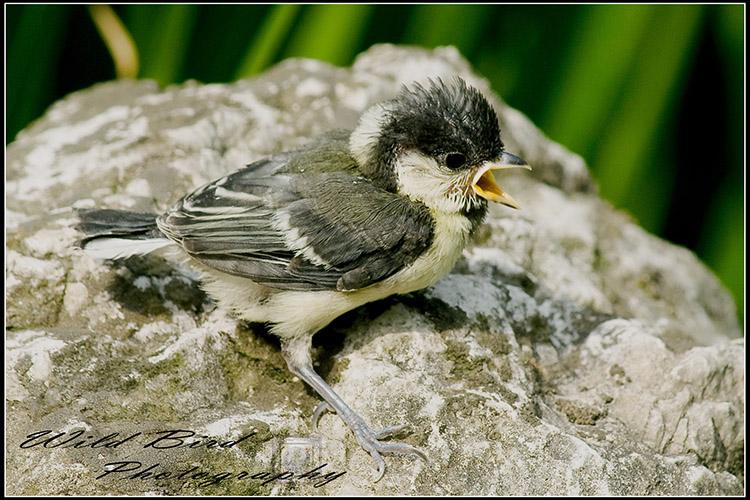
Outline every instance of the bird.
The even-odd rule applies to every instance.
[[[408,444],[388,440],[406,429],[406,424],[375,430],[315,372],[311,352],[313,335],[341,315],[369,302],[430,287],[451,270],[488,212],[488,201],[518,209],[518,203],[500,187],[492,173],[499,170],[531,167],[521,158],[505,150],[497,114],[482,93],[458,76],[404,84],[393,98],[368,107],[352,130],[335,129],[310,140],[305,146],[264,157],[189,193],[162,214],[96,208],[78,210],[79,248],[99,259],[116,260],[176,247],[199,273],[201,285],[215,303],[243,321],[268,324],[270,332],[280,339],[281,353],[290,371],[323,398],[312,414],[312,430],[317,430],[319,420],[327,410],[338,415],[377,465],[377,482],[386,474],[385,454],[408,454],[428,461],[424,452]]]

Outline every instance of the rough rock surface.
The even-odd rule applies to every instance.
[[[189,270],[151,257],[109,266],[74,251],[73,207],[99,206],[161,212],[187,191],[267,154],[302,143],[311,136],[334,127],[351,127],[368,106],[394,94],[403,82],[458,73],[492,97],[487,82],[476,75],[454,49],[419,50],[376,45],[345,70],[310,60],[288,60],[256,78],[227,85],[184,84],[160,90],[154,82],[110,82],[67,96],[19,136],[7,151],[6,271],[7,491],[12,494],[447,494],[742,494],[744,461],[744,344],[729,295],[693,254],[650,235],[601,200],[581,158],[545,138],[522,114],[493,97],[508,148],[530,161],[535,171],[509,174],[502,182],[523,206],[522,212],[494,206],[485,225],[454,271],[429,290],[368,305],[335,321],[317,336],[319,369],[346,400],[376,427],[408,422],[413,430],[404,439],[429,453],[429,465],[410,457],[389,457],[385,479],[373,484],[373,464],[336,416],[324,415],[318,440],[293,440],[310,436],[309,418],[318,398],[287,371],[275,341],[256,327],[241,325],[216,308],[197,287]],[[143,434],[116,447],[59,446],[20,448],[27,434],[50,429],[89,443],[115,431],[124,436],[186,428],[223,442],[256,432],[232,448],[142,448],[154,435]],[[319,488],[310,480],[269,481],[261,474],[327,463],[323,472],[347,471]],[[97,480],[108,463],[125,460],[160,465],[135,479],[119,472]],[[192,468],[212,474],[231,473],[232,477],[176,475]]]

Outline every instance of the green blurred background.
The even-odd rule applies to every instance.
[[[426,46],[455,45],[483,76],[490,78],[494,89],[511,105],[524,112],[553,139],[581,154],[588,162],[606,199],[632,214],[647,230],[696,251],[734,294],[741,318],[744,313],[744,117],[743,113],[744,5],[404,5],[199,5],[126,5],[90,7],[70,5],[7,5],[6,143],[56,100],[70,92],[116,77],[154,78],[164,85],[193,78],[204,82],[225,82],[257,73],[284,58],[294,56],[318,58],[339,65],[349,65],[357,54],[378,41]]]

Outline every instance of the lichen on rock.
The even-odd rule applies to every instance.
[[[110,82],[67,96],[18,136],[7,150],[6,367],[7,397],[6,462],[8,493],[28,495],[171,494],[404,494],[633,495],[742,494],[744,461],[744,345],[729,294],[691,252],[655,238],[599,198],[582,159],[547,139],[527,118],[501,101],[453,48],[426,50],[379,45],[360,55],[350,69],[308,60],[287,60],[258,77],[229,84],[203,85],[193,82],[161,89],[153,82]],[[176,471],[201,466],[217,473],[280,471],[295,437],[310,436],[309,416],[319,399],[287,370],[274,339],[257,327],[239,324],[209,301],[184,263],[145,258],[108,266],[74,250],[74,207],[100,206],[159,212],[195,187],[268,154],[293,147],[328,129],[353,126],[366,107],[394,95],[404,82],[458,74],[484,92],[498,111],[506,145],[533,165],[534,172],[508,174],[502,181],[524,207],[518,213],[496,206],[453,272],[428,290],[371,304],[337,319],[315,338],[320,369],[340,394],[376,428],[407,422],[413,431],[404,438],[430,455],[429,465],[408,457],[389,457],[385,479],[374,484],[372,463],[336,416],[322,417],[316,459],[346,474],[318,488],[311,481],[203,480],[101,478],[105,464],[130,459]],[[135,448],[19,447],[28,435],[44,429],[100,437],[112,432],[143,435],[168,429],[189,429],[223,442],[255,433],[237,448],[161,450]]]

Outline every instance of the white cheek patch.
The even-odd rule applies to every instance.
[[[457,180],[455,174],[445,173],[435,160],[415,151],[403,153],[397,160],[395,170],[399,193],[403,194],[414,200],[422,202],[430,208],[443,212],[452,213],[461,211],[466,203],[466,199],[458,193],[448,193],[449,187]]]
[[[370,108],[363,114],[356,129],[351,133],[349,145],[351,153],[360,165],[366,165],[370,160],[373,152],[372,150],[376,143],[387,117],[388,109],[384,102]]]

